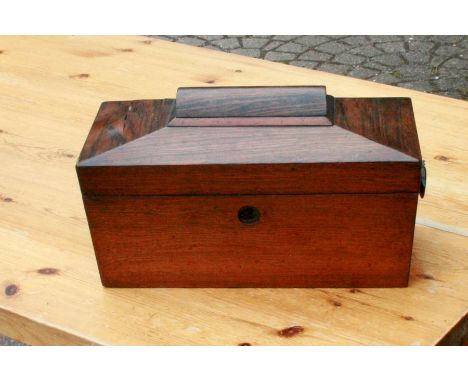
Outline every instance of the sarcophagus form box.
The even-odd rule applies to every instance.
[[[410,266],[418,194],[424,192],[425,176],[410,98],[336,98],[326,95],[325,87],[296,86],[280,87],[179,88],[176,99],[107,102],[102,104],[76,166],[96,256],[103,285],[111,287],[403,287],[407,285]]]

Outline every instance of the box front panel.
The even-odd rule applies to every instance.
[[[102,280],[105,286],[120,287],[401,287],[407,284],[411,254],[417,199],[417,193],[396,194],[360,194],[307,195],[133,197],[129,196],[117,197],[101,196],[84,198],[86,210]]]

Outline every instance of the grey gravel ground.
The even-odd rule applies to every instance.
[[[468,38],[464,36],[329,36],[269,35],[247,36],[213,35],[181,36],[152,36],[159,38],[186,44],[294,65],[403,87],[464,100],[468,100]],[[22,343],[0,336],[0,346],[21,345]]]
[[[152,36],[154,37],[191,45],[289,64],[368,80],[465,100],[468,98],[468,40],[466,36],[336,36],[264,35],[249,36],[215,35],[177,36]]]

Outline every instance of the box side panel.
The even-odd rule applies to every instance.
[[[333,195],[202,196],[176,197],[84,197],[85,205],[103,285],[113,287],[402,287],[407,285],[411,255],[417,197],[416,192],[399,194]],[[244,224],[238,218],[239,209],[244,206],[256,207],[261,215],[257,224]]]

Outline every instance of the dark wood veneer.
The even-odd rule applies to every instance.
[[[407,98],[335,98],[336,120],[336,124],[353,132],[384,145],[391,147],[417,159],[422,160],[412,106],[411,99]]]
[[[177,127],[255,127],[262,126],[266,127],[281,126],[329,126],[333,125],[332,121],[325,116],[318,116],[316,117],[222,117],[200,118],[174,118],[169,122],[168,126]]]
[[[223,164],[267,163],[273,165],[281,163],[326,163],[367,162],[417,162],[417,160],[397,150],[387,147],[337,126],[331,127],[248,127],[225,127],[183,128],[167,128],[142,137],[137,141],[133,141],[82,162],[79,166],[158,165]]]
[[[164,127],[169,121],[174,104],[174,100],[142,100],[110,102],[105,102],[101,105],[93,125],[80,155],[79,161],[85,160],[122,145]]]
[[[279,164],[274,166],[267,164],[224,165],[220,164],[206,165],[128,166],[78,167],[78,173],[83,194],[90,195],[154,195],[259,194],[299,194],[332,193],[386,193],[419,192],[419,164],[415,162],[377,162],[372,163],[331,163],[307,164]]]
[[[146,197],[85,197],[88,218],[104,285],[111,287],[310,287],[402,287],[407,285],[415,215],[414,205],[418,196],[415,192],[402,194],[359,195],[355,194],[238,196]],[[258,208],[262,216],[256,225],[243,224],[237,219],[240,207],[252,205]]]
[[[115,287],[401,287],[407,285],[422,162],[410,99],[401,98],[337,98],[327,95],[324,87],[290,87],[204,88],[180,88],[176,100],[155,100],[108,102],[101,106],[77,164],[77,171],[103,285]],[[255,219],[239,219],[246,214],[239,211],[255,211]]]
[[[176,118],[234,117],[292,117],[323,116],[327,115],[326,93],[324,87],[310,87],[293,86],[289,87],[222,87],[200,88],[179,88],[177,95]]]

